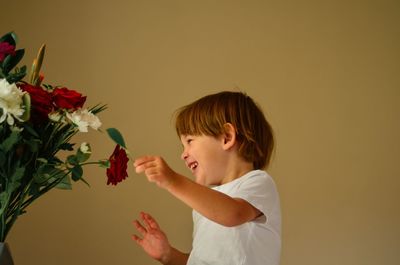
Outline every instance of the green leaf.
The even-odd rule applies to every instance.
[[[0,38],[0,42],[7,42],[12,45],[15,46],[16,46],[16,43],[18,39],[16,34],[14,32],[10,32],[4,35]]]
[[[40,185],[44,185],[45,184],[49,181],[50,177],[50,175],[46,173],[41,172],[37,174],[34,174],[33,178],[34,182],[40,186]]]
[[[90,152],[88,153],[83,153],[79,148],[77,151],[76,157],[80,164],[81,163],[82,163],[86,161],[90,158],[91,154]],[[90,146],[89,149],[90,151]]]
[[[76,181],[80,180],[83,174],[83,171],[82,166],[78,165],[77,165],[73,167],[71,173],[72,171],[72,180]]]
[[[68,143],[64,143],[59,146],[59,147],[61,150],[72,151],[73,149],[74,144]]]
[[[71,181],[69,176],[65,176],[61,181],[60,183],[55,186],[56,188],[66,190],[72,190],[72,186]]]
[[[10,194],[18,188],[21,184],[21,180],[24,175],[25,169],[24,167],[20,167],[16,168],[13,175],[11,176],[10,181],[8,184],[7,189]]]
[[[3,73],[7,74],[9,72],[18,64],[23,57],[25,52],[24,49],[18,49],[20,50],[16,50],[14,55],[11,55],[11,54],[7,56],[6,57],[3,62],[2,66],[3,70]]]
[[[125,142],[121,133],[115,128],[108,128],[106,130],[109,136],[115,143],[119,145],[125,149],[126,149],[126,147]]]
[[[79,161],[76,155],[69,155],[67,158],[67,162],[71,165],[78,165],[79,163]]]
[[[6,157],[3,151],[1,149],[0,152],[0,167],[4,167],[2,166],[4,165],[6,161]]]
[[[40,138],[39,134],[36,131],[31,125],[28,124],[30,123],[23,123],[23,125],[24,129],[28,132],[33,136],[37,138]]]
[[[105,104],[98,104],[88,110],[90,111],[90,112],[94,114],[96,114],[107,109],[107,105]]]
[[[12,131],[10,135],[0,144],[0,148],[5,152],[6,152],[10,151],[13,146],[20,140],[20,132],[18,131]]]
[[[26,66],[24,66],[19,69],[20,68],[15,68],[15,69],[14,73],[9,73],[6,77],[7,81],[11,84],[11,83],[15,83],[20,81],[25,77],[26,73]],[[4,74],[1,74],[1,68],[0,71],[0,76],[2,75],[4,78],[5,76]]]
[[[4,211],[8,204],[9,203],[10,195],[7,191],[4,191],[0,193],[0,201],[1,205],[0,210],[0,216],[2,216]]]
[[[28,146],[30,151],[33,153],[34,153],[38,152],[40,145],[41,141],[38,139],[31,139],[27,138],[29,139],[25,139],[24,143]]]
[[[12,174],[12,179],[15,180],[19,181],[20,180],[21,180],[23,176],[25,171],[25,167],[17,167],[15,170],[13,176]]]
[[[32,183],[29,188],[29,193],[27,193],[31,196],[35,196],[40,193],[40,187],[42,186],[36,183]]]

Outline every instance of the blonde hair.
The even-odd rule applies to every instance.
[[[187,135],[205,135],[217,137],[221,135],[225,132],[225,124],[228,123],[232,124],[236,130],[236,136],[239,143],[239,155],[249,162],[252,162],[254,169],[261,169],[266,168],[269,164],[274,146],[274,139],[272,129],[259,106],[254,102],[252,98],[241,92],[224,91],[222,92],[205,96],[177,110],[175,117],[175,125],[178,136]]]

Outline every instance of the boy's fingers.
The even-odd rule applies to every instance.
[[[136,220],[134,221],[133,222],[137,230],[143,235],[147,233],[147,232],[146,228],[142,225],[141,225],[139,221]]]
[[[153,161],[155,161],[149,157],[142,157],[144,158],[140,158],[134,161],[134,164],[136,173],[142,173],[146,171],[147,169],[152,167],[156,165]]]
[[[145,219],[144,220],[149,227],[155,229],[159,229],[159,225],[158,224],[155,220],[151,215],[145,213],[144,216]]]
[[[133,163],[135,167],[140,166],[142,164],[150,161],[154,159],[153,158],[152,156],[143,156],[138,158],[133,162],[135,163]]]
[[[131,239],[135,241],[140,245],[142,244],[143,239],[137,236],[137,235],[133,235],[132,234]]]

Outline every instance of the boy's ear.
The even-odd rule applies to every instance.
[[[222,135],[223,145],[223,149],[226,150],[230,149],[231,148],[235,145],[236,141],[236,130],[234,126],[230,123],[226,123],[225,125],[224,123],[224,134]]]

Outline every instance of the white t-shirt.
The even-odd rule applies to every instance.
[[[263,215],[254,220],[238,226],[232,227],[227,227],[216,223],[193,211],[194,232],[193,233],[193,246],[187,265],[278,265],[280,260],[281,244],[281,217],[279,196],[274,181],[265,171],[259,170],[254,170],[231,182],[212,188],[235,198],[242,198],[251,204],[263,213]]]

